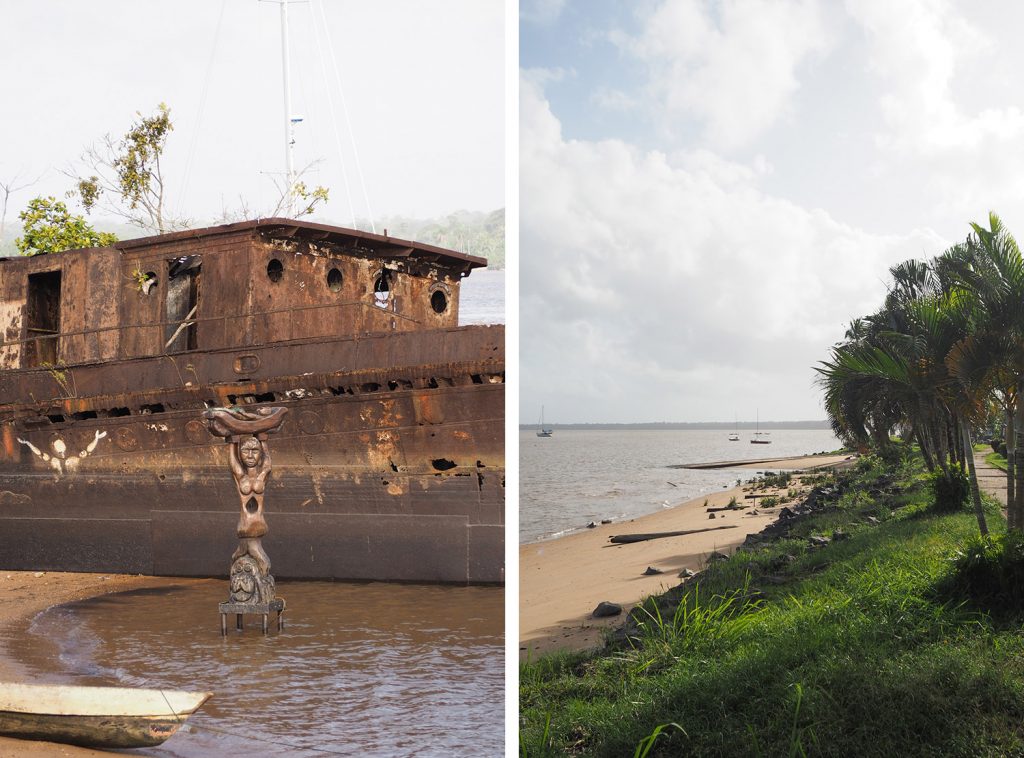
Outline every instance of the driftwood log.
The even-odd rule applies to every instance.
[[[737,528],[737,525],[726,525],[699,529],[653,533],[642,533],[610,536],[609,541],[615,544],[626,544],[651,540],[660,538],[681,536],[717,530]]]

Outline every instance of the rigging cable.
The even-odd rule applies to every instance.
[[[208,94],[210,78],[221,31],[227,0],[222,0],[213,42],[206,70],[197,117],[182,177],[180,194],[178,201],[176,215],[180,216],[182,212],[182,205],[187,194],[187,190],[190,174]]]
[[[349,117],[339,70],[330,35],[327,31],[327,21],[322,2],[318,3],[313,0],[313,4],[317,6],[319,10],[325,33],[341,101],[342,108],[348,130],[356,169],[366,206],[371,232],[376,233],[373,216],[360,163],[353,130]]]
[[[323,52],[317,28],[317,19],[313,16],[311,25],[323,77],[328,106],[331,117],[332,127],[340,165],[342,179],[350,211],[352,227],[357,228],[356,212],[346,169],[334,105]],[[329,33],[325,27],[324,32],[329,37]]]

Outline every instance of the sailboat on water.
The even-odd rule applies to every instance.
[[[549,427],[545,427],[544,422],[544,408],[542,405],[539,427],[536,433],[537,437],[551,437],[554,430]]]
[[[738,417],[735,421],[734,428],[734,432],[729,435],[728,441],[739,441],[740,439],[738,432]]]
[[[754,435],[750,440],[750,444],[771,444],[772,440],[767,437],[770,433],[761,433],[759,430],[759,410],[758,412]]]

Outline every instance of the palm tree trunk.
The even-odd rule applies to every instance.
[[[920,438],[922,442],[930,451],[930,455],[933,465],[932,472],[936,467],[945,470],[945,463],[941,456],[941,450],[937,439],[936,430],[933,423],[930,420],[922,425]]]
[[[1024,496],[1024,443],[1024,403],[1019,401],[1024,395],[1024,376],[1019,376],[1016,394],[1017,401],[1015,409],[1014,428],[1014,476],[1015,480],[1013,505],[1007,508],[1013,510],[1013,528],[1019,531],[1022,527],[1021,518],[1023,509],[1021,501]]]
[[[1006,453],[1007,469],[1006,473],[1007,495],[1007,513],[1008,529],[1020,529],[1018,514],[1015,505],[1015,407],[1015,402],[1008,402],[1006,409],[1006,423],[1004,433],[1004,439],[1006,446]]]
[[[989,534],[982,505],[973,454],[969,426],[966,422],[960,424],[962,433],[962,445],[968,451],[967,460],[967,467],[973,504],[981,535],[985,537]]]
[[[921,431],[917,425],[912,425],[906,439],[907,443],[912,445],[915,438],[917,441],[929,473],[934,471],[935,465],[929,447],[925,438],[925,432]]]
[[[955,419],[948,419],[947,424],[947,431],[949,442],[950,456],[952,464],[962,466],[961,452],[962,440],[958,423]]]
[[[940,467],[944,472],[948,473],[950,458],[948,446],[948,436],[943,419],[938,418],[935,424],[936,428],[934,434],[937,446],[936,453],[937,460]]]
[[[960,432],[960,424],[959,419],[947,412],[945,415],[947,419],[947,430],[952,458],[954,463],[958,465],[962,470],[966,470],[966,464],[965,451],[963,449],[963,438]]]

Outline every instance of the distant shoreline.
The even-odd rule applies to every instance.
[[[734,430],[751,430],[756,429],[785,430],[832,429],[828,420],[803,420],[805,421],[747,422],[654,422],[630,423],[583,423],[561,424],[545,423],[545,428],[550,428],[556,431],[561,430]],[[519,431],[527,431],[536,429],[538,425],[534,423],[520,424]]]

